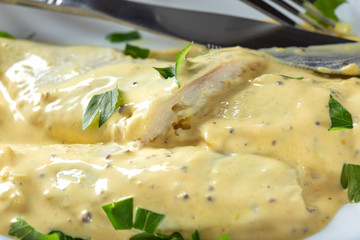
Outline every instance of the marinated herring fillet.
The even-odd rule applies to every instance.
[[[215,50],[187,59],[181,71],[179,89],[174,79],[163,79],[153,67],[173,67],[174,63],[154,59],[136,60],[112,49],[92,47],[60,47],[18,40],[0,39],[0,182],[0,234],[7,235],[11,220],[19,214],[38,231],[45,233],[57,230],[74,237],[97,239],[127,239],[137,232],[128,230],[115,231],[101,207],[132,195],[136,205],[167,216],[157,230],[168,235],[176,230],[189,240],[193,231],[198,230],[202,239],[214,239],[229,233],[231,239],[302,239],[317,232],[329,222],[336,212],[347,200],[347,195],[340,184],[341,169],[345,162],[359,163],[360,146],[358,121],[359,111],[357,104],[360,100],[360,78],[338,78],[279,64],[266,54],[238,47]],[[126,101],[100,129],[94,124],[84,131],[81,126],[82,116],[91,97],[117,87]],[[352,130],[327,131],[330,125],[328,100],[330,92],[352,114],[354,125]]]
[[[212,53],[197,57],[188,62],[187,71],[181,74],[187,79],[179,91],[173,81],[166,81],[154,70],[153,66],[168,66],[171,62],[161,62],[153,60],[134,60],[118,51],[110,49],[100,49],[94,50],[88,47],[53,47],[46,45],[2,39],[2,50],[4,54],[0,57],[5,74],[3,82],[12,100],[16,101],[19,111],[27,121],[46,130],[49,134],[65,141],[77,143],[87,143],[115,141],[120,142],[132,140],[141,140],[146,142],[167,131],[172,124],[189,117],[205,104],[207,99],[217,95],[236,85],[246,83],[248,78],[258,74],[264,66],[263,55],[255,52],[249,53],[244,57],[245,50],[238,48],[229,49],[217,54],[215,58]],[[81,119],[86,106],[93,95],[112,89],[117,86],[127,102],[122,113],[116,115],[101,129],[94,128],[84,131],[81,127]],[[12,55],[13,49],[17,49],[16,57],[8,58]],[[149,92],[150,87],[153,91]]]

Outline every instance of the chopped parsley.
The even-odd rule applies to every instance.
[[[141,37],[139,32],[135,30],[133,31],[127,32],[121,33],[123,32],[117,32],[108,34],[105,38],[111,42],[123,42],[140,39]]]
[[[200,240],[200,236],[198,231],[196,230],[192,235],[192,240]]]
[[[360,165],[351,164],[345,163],[343,166],[341,176],[341,184],[344,189],[348,188],[348,198],[350,202],[360,202]]]
[[[156,213],[142,208],[137,208],[136,212],[135,221],[133,226],[136,230],[137,229],[141,230],[147,233],[154,233],[158,227],[160,223],[164,220],[165,216],[166,215]]]
[[[281,76],[285,79],[289,79],[302,80],[305,78],[303,77],[292,77],[285,75],[279,75]]]
[[[22,240],[84,240],[80,238],[75,238],[68,236],[61,232],[57,231],[50,232],[49,234],[43,234],[37,231],[31,226],[19,215],[13,220],[8,234],[12,236],[16,237]]]
[[[124,52],[124,54],[129,55],[135,58],[140,58],[144,59],[147,58],[150,52],[150,50],[148,49],[138,47],[133,45],[128,44],[127,43]]]
[[[130,197],[117,202],[111,203],[102,207],[105,212],[107,215],[114,228],[114,229],[118,230],[123,229],[132,229],[133,227],[133,199],[134,198]]]
[[[175,66],[163,68],[152,67],[160,73],[160,75],[164,77],[165,79],[174,77],[175,75],[175,80],[178,88],[182,87],[181,86],[179,78],[179,72],[181,67],[182,69],[183,65],[183,64],[186,60],[186,55],[190,49],[193,44],[193,42],[192,42],[177,55],[176,60]]]
[[[161,76],[166,79],[170,78],[175,76],[175,72],[173,71],[175,71],[174,67],[163,67],[165,68],[152,67],[157,71],[158,71]]]
[[[352,129],[353,127],[352,117],[350,113],[330,94],[330,98],[328,103],[329,107],[329,113],[331,121],[331,127],[327,130],[335,130],[348,129]]]
[[[15,39],[15,37],[8,33],[3,31],[0,31],[0,37],[4,38]]]
[[[135,229],[142,230],[144,233],[137,234],[135,239],[146,239],[138,237],[143,236],[156,235],[155,232],[160,223],[162,222],[165,217],[165,215],[157,213],[141,208],[136,208],[135,221],[133,221],[133,197],[129,197],[114,203],[108,204],[102,207],[109,219],[112,224],[116,230],[125,229]]]
[[[99,115],[98,127],[100,127],[112,116],[114,112],[120,105],[124,104],[124,100],[121,96],[119,89],[116,86],[114,89],[97,95],[94,95],[89,102],[83,116],[82,123],[82,129],[85,130],[94,122],[98,115]]]
[[[173,232],[172,234],[168,235],[161,234],[156,232],[157,229],[166,216],[146,209],[137,207],[135,215],[135,220],[133,223],[133,197],[127,197],[117,202],[105,205],[102,207],[109,219],[111,223],[116,230],[123,229],[137,229],[143,231],[131,237],[130,240],[184,240],[183,236],[177,232]],[[200,240],[199,232],[195,231],[192,235],[192,240]],[[217,239],[218,240],[227,240],[229,237],[229,233]]]
[[[193,44],[193,42],[192,42],[178,54],[176,58],[175,71],[175,78],[179,89],[181,86],[179,78],[180,72],[183,67],[183,65],[186,60],[186,55],[189,51]]]

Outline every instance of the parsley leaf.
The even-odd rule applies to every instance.
[[[134,30],[136,31],[132,31],[123,33],[119,32],[111,33],[106,36],[106,39],[110,41],[111,42],[122,42],[134,40],[142,38],[141,37],[138,31]]]
[[[59,231],[53,231],[48,234],[52,234],[54,233],[58,235],[59,239],[60,240],[85,240],[81,238],[74,238],[70,236],[66,235],[63,233]]]
[[[9,235],[12,236],[19,238],[22,240],[85,240],[81,238],[75,238],[68,236],[61,232],[57,231],[53,231],[48,234],[43,234],[38,232],[31,226],[19,215],[12,221],[11,227],[10,225]]]
[[[341,184],[344,189],[348,188],[348,198],[350,202],[354,201],[355,202],[360,202],[360,165],[349,164],[345,163],[343,166],[341,176]]]
[[[155,234],[143,232],[141,233],[139,233],[131,237],[130,240],[162,240],[162,238],[159,238],[154,235]]]
[[[192,240],[200,240],[199,232],[196,230],[192,235]]]
[[[166,79],[170,78],[175,76],[174,67],[167,67],[161,68],[153,67],[154,69],[158,71],[160,75]]]
[[[175,232],[170,235],[165,235],[156,233],[152,233],[154,234],[144,232],[135,235],[130,238],[130,240],[184,240],[184,239],[180,233],[176,232]]]
[[[178,54],[176,58],[175,71],[175,77],[177,84],[178,88],[180,88],[181,87],[179,77],[179,73],[181,70],[181,68],[186,60],[186,55],[189,51],[193,44],[193,42],[192,42]]]
[[[129,55],[135,58],[143,58],[143,59],[147,58],[150,52],[150,50],[148,49],[138,47],[133,45],[128,44],[127,43],[124,52],[124,54]]]
[[[15,221],[11,224],[10,230],[8,234],[15,237],[19,238],[23,240],[59,240],[59,236],[55,233],[46,235],[38,232],[32,227],[19,215],[20,216],[17,216]]]
[[[141,208],[137,208],[135,217],[135,221],[133,224],[133,197],[129,197],[121,200],[117,202],[105,205],[102,207],[109,219],[112,224],[116,230],[123,229],[136,229],[143,230],[143,232],[133,235],[129,240],[184,240],[183,236],[177,232],[173,232],[172,234],[168,235],[157,233],[155,232],[159,225],[164,219],[166,216],[162,214],[156,213],[152,211]],[[199,232],[195,231],[192,235],[192,240],[200,240]],[[219,240],[227,240],[230,234],[228,234],[216,239]]]
[[[114,203],[111,203],[102,207],[109,219],[113,226],[115,230],[124,229],[132,229],[133,225],[133,197],[128,197],[130,198],[126,198]]]
[[[327,17],[337,22],[339,20],[335,13],[336,8],[342,4],[346,2],[346,0],[317,0],[313,5],[321,12]]]
[[[230,236],[230,234],[227,234],[217,239],[218,240],[227,240]]]
[[[96,117],[100,114],[99,122],[97,127],[101,127],[113,114],[116,108],[125,103],[117,87],[113,88],[115,89],[96,95],[91,98],[83,116],[82,123],[82,129],[84,130],[88,128],[94,121]]]
[[[329,107],[329,111],[331,122],[331,127],[327,130],[333,130],[348,129],[352,129],[353,127],[352,117],[350,113],[336,100],[334,99],[332,95],[330,95],[329,104],[328,102]]]
[[[154,233],[158,226],[163,220],[165,217],[165,215],[156,213],[142,208],[137,208],[136,213],[135,221],[134,224],[134,228],[145,231],[145,232],[150,233]]]
[[[15,39],[15,37],[8,33],[3,31],[0,31],[0,37],[4,38]]]
[[[279,75],[286,79],[290,79],[301,80],[305,78],[303,77],[292,77],[285,75]]]
[[[193,42],[192,42],[178,54],[176,58],[176,62],[174,67],[159,68],[153,67],[156,70],[166,79],[170,77],[174,77],[175,75],[175,80],[177,84],[178,89],[179,88],[181,87],[179,79],[179,75],[180,67],[182,67],[186,59],[186,55],[190,49],[193,44]]]

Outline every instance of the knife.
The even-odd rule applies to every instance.
[[[316,45],[342,43],[347,43],[352,41],[345,39],[318,33],[310,32],[291,27],[238,17],[197,11],[178,9],[134,2],[122,0],[0,0],[0,2],[13,3],[63,12],[100,18],[117,21],[166,36],[182,40],[190,41],[207,46],[226,47],[238,45],[244,47],[255,49],[274,47],[283,47],[294,46],[303,47],[311,45]]]

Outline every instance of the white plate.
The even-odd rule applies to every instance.
[[[127,31],[131,28],[117,24],[100,20],[57,13],[44,11],[25,7],[8,5],[0,3],[0,30],[6,31],[12,34],[18,38],[25,38],[31,34],[35,33],[34,41],[41,41],[63,45],[84,45],[107,46],[121,49],[125,48],[123,44],[111,44],[104,38],[108,33],[119,31]],[[338,240],[356,240],[360,239],[360,204],[346,204],[338,213],[333,220],[325,229],[311,237],[306,240],[321,240],[325,239]],[[266,18],[264,15],[235,0],[222,0],[220,7],[219,0],[194,0],[190,1],[176,0],[169,1],[167,0],[134,0],[132,1],[153,2],[156,4],[191,9],[214,12],[238,16],[243,16],[251,18],[262,19]],[[360,33],[360,9],[360,1],[356,0],[348,0],[349,4],[340,8],[338,12],[342,17],[342,19],[354,25],[354,32]],[[142,33],[143,39],[136,43],[152,49],[182,47],[182,45],[172,40],[162,38],[153,34],[146,33]],[[0,240],[10,239],[0,235]]]

